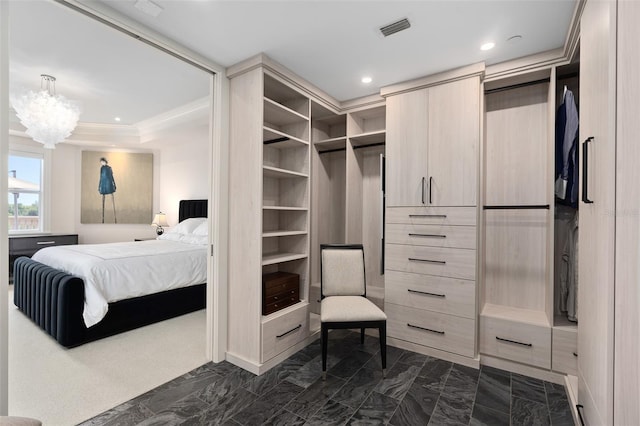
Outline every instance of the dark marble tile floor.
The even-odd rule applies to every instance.
[[[506,426],[535,425],[574,426],[566,392],[563,386],[484,366],[479,370],[388,346],[386,379],[382,375],[377,339],[367,335],[364,346],[359,344],[359,333],[336,329],[330,336],[327,380],[322,380],[319,340],[313,343],[261,376],[256,376],[226,362],[217,364],[209,363],[85,422],[82,426],[107,425],[324,425],[435,425]]]

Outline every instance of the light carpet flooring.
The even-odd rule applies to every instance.
[[[37,418],[45,425],[62,426],[75,425],[141,394],[206,363],[205,353],[206,337],[205,310],[200,311],[69,349],[64,348],[42,331],[13,305],[12,285],[9,291],[9,415]]]

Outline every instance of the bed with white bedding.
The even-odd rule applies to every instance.
[[[200,309],[205,307],[207,264],[207,245],[206,200],[182,200],[180,204],[180,223],[157,240],[101,244],[48,247],[39,251],[31,258],[20,258],[15,262],[14,303],[63,346],[69,347]]]

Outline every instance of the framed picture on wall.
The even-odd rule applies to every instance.
[[[152,217],[153,173],[153,153],[144,153],[82,151],[81,178],[81,224],[149,224]]]

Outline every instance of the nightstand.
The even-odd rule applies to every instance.
[[[13,263],[19,256],[26,256],[30,257],[36,252],[42,248],[51,246],[68,245],[73,245],[78,244],[78,234],[47,234],[45,235],[42,234],[38,235],[15,235],[9,236],[9,279],[12,283]]]

